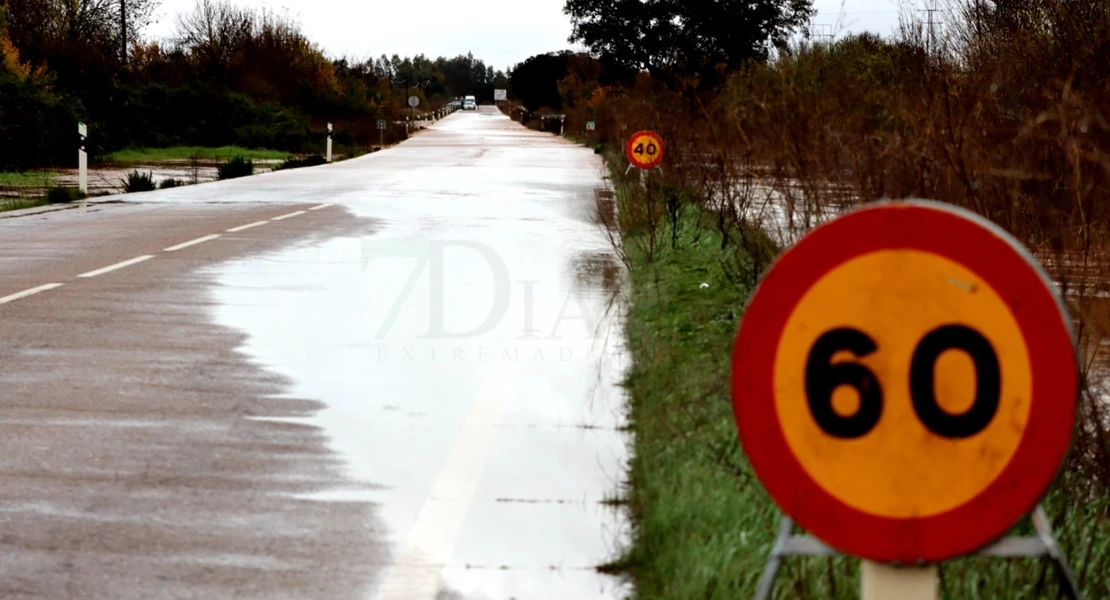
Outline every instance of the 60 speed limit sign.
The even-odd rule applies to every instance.
[[[937,562],[977,550],[995,540],[1035,506],[1055,476],[1069,448],[1077,411],[1078,373],[1074,341],[1066,311],[1033,258],[1003,230],[971,213],[938,203],[915,201],[875,204],[819,226],[778,259],[759,284],[746,309],[733,351],[732,400],[741,442],[759,479],[782,510],[815,536],[846,553],[879,562]]]

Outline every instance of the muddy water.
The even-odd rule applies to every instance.
[[[116,194],[124,191],[124,183],[129,173],[136,171],[151,176],[156,187],[169,178],[185,184],[196,184],[218,180],[217,163],[213,161],[161,161],[154,163],[130,164],[111,164],[91,165],[88,174],[88,190],[91,195]],[[50,169],[59,175],[54,179],[54,186],[78,188],[78,170],[74,168]],[[42,196],[50,186],[44,185],[37,187],[7,188],[0,187],[0,196],[18,197]],[[268,171],[278,165],[282,161],[266,160],[254,160],[255,173]]]

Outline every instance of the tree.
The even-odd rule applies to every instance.
[[[514,95],[532,112],[544,107],[558,110],[562,108],[562,100],[558,85],[561,80],[567,76],[568,64],[573,54],[570,50],[557,53],[550,53],[533,56],[513,68],[509,76]]]
[[[93,54],[119,59],[122,33],[120,12],[121,6],[125,7],[129,40],[133,39],[151,22],[151,16],[158,6],[158,0],[128,0],[123,4],[118,0],[4,0],[8,7],[8,25],[11,40],[29,62],[38,64],[63,52],[77,56]]]
[[[650,71],[656,75],[677,75],[710,72],[721,64],[730,69],[752,60],[766,60],[771,47],[784,41],[794,31],[807,23],[814,13],[811,0],[567,0],[563,11],[572,18],[573,28],[569,41],[583,43],[603,58],[623,67]]]

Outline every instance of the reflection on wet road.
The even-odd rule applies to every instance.
[[[154,257],[116,272],[162,304],[144,307],[146,328],[155,329],[174,299],[197,307],[221,335],[239,340],[224,353],[232,364],[166,385],[233,387],[234,381],[266,381],[249,387],[254,401],[207,418],[223,431],[253,431],[262,448],[280,432],[286,453],[297,443],[310,444],[315,431],[335,461],[301,450],[298,459],[273,465],[264,491],[268,511],[253,510],[254,527],[287,529],[287,542],[324,537],[349,546],[342,557],[320,540],[321,552],[289,558],[264,546],[238,550],[254,577],[267,579],[271,562],[289,574],[306,573],[302,589],[279,591],[226,579],[222,591],[262,597],[354,597],[383,599],[615,598],[627,591],[594,567],[615,557],[626,532],[623,516],[603,502],[617,494],[626,459],[620,379],[624,369],[619,303],[623,275],[596,215],[602,164],[592,152],[547,134],[526,131],[496,112],[454,115],[395,149],[329,166],[146,194],[140,206],[102,209],[133,220],[195,209],[240,216],[207,228],[203,217],[172,238],[135,242],[88,265],[63,255],[43,282],[17,269],[0,273],[20,284],[0,288],[0,297],[37,284],[64,283],[34,296],[78,312],[82,297],[72,275],[141,255]],[[153,359],[184,366],[205,356],[203,342],[181,357],[178,345],[148,339]],[[193,456],[214,452],[236,465],[235,445],[190,447]],[[199,545],[189,559],[220,567],[222,556]],[[181,436],[159,451],[174,452],[175,444],[207,444],[208,436]],[[50,318],[51,310],[10,314],[28,324]],[[140,530],[156,504],[144,503],[131,512]],[[107,596],[131,584],[110,585],[122,572],[108,571]],[[171,579],[162,585],[190,589],[189,578]],[[34,310],[26,298],[11,304],[13,312]],[[109,381],[100,381],[97,394],[118,393]],[[158,406],[141,406],[151,421],[160,419]],[[80,369],[64,374],[76,383],[90,374]],[[21,389],[30,399],[41,389],[29,384]],[[82,217],[54,216],[61,226]],[[98,467],[110,474],[117,466],[110,460]],[[140,368],[132,385],[147,386]]]

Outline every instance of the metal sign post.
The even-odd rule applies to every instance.
[[[1066,559],[1063,554],[1043,508],[1038,505],[1029,517],[1036,532],[1036,536],[1007,536],[974,553],[976,556],[996,558],[1048,557],[1055,567],[1058,584],[1063,594],[1070,600],[1083,600],[1077,582]],[[876,600],[886,600],[890,598],[917,598],[906,594],[908,587],[915,589],[931,588],[933,595],[928,597],[935,598],[936,565],[914,566],[895,566],[864,560],[861,565],[861,591],[873,594],[882,589],[888,590],[884,596],[872,595]],[[779,532],[757,587],[755,600],[770,600],[783,557],[835,557],[843,554],[813,537],[805,534],[797,535],[793,533],[794,521],[784,515],[780,522]],[[901,584],[896,593],[891,594],[886,586],[892,584]]]
[[[333,141],[332,137],[333,127],[332,123],[328,122],[327,125],[327,138],[326,159],[328,163],[332,162],[332,149]]]
[[[419,104],[420,100],[416,95],[408,97],[408,104],[412,110],[412,117],[415,122],[416,116],[415,109]]]
[[[1070,449],[1079,402],[1078,358],[1068,312],[1051,281],[1025,248],[1005,231],[974,213],[938,202],[909,200],[872,203],[815,228],[779,257],[751,296],[733,346],[731,397],[740,441],[756,475],[785,516],[755,598],[768,599],[782,556],[829,556],[842,552],[864,560],[861,579],[863,600],[937,598],[937,564],[964,555],[1052,557],[1067,597],[1078,600],[1079,592],[1040,503]],[[1030,514],[1038,535],[1031,538],[1002,538],[1016,523]],[[794,521],[814,536],[791,536]]]
[[[648,171],[660,167],[664,156],[665,145],[660,135],[653,131],[643,130],[635,133],[630,137],[626,145],[626,156],[630,162],[626,174],[633,168],[640,168],[640,175],[641,185],[646,191]]]
[[[82,196],[81,206],[82,210],[87,210],[87,200],[85,197],[88,191],[88,177],[87,152],[86,148],[87,142],[87,125],[80,121],[78,124],[79,148],[78,153],[78,166],[79,170],[78,181],[78,186]]]

